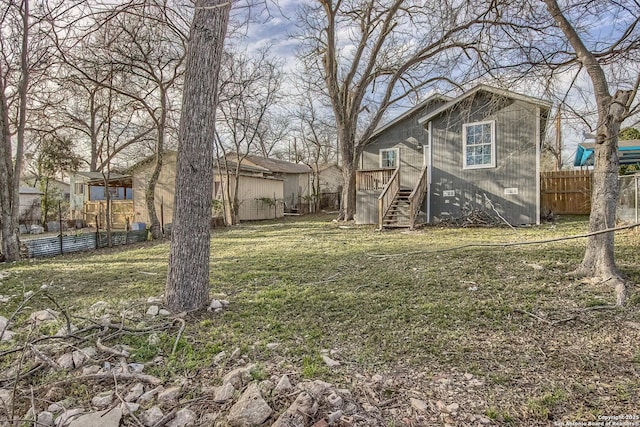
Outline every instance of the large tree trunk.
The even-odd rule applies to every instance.
[[[342,164],[343,184],[340,215],[339,220],[348,221],[355,219],[356,207],[356,172],[358,168],[359,153],[356,147],[355,134],[349,131],[350,127],[345,125],[343,129],[338,129],[338,142],[340,153],[342,157]]]
[[[6,100],[4,92],[4,88],[0,88],[0,199],[1,246],[2,257],[7,261],[15,261],[20,258],[18,237],[17,232],[17,223],[14,223],[12,211],[18,209],[18,205],[14,205],[14,192],[18,191],[14,186],[13,172],[12,149],[11,138],[9,133]],[[0,75],[2,72],[2,68],[0,63]]]
[[[592,232],[614,227],[616,219],[616,212],[618,201],[618,178],[619,174],[618,137],[621,123],[627,113],[626,106],[632,91],[618,91],[613,98],[609,98],[609,105],[600,107],[600,111],[604,110],[604,114],[600,113],[599,122],[603,125],[598,129],[594,157],[594,174],[589,228]],[[582,263],[574,273],[580,276],[587,276],[598,277],[611,282],[616,289],[617,305],[624,305],[627,295],[626,283],[615,263],[614,250],[614,232],[590,236]]]
[[[164,145],[167,110],[167,101],[165,88],[160,83],[160,104],[161,106],[160,117],[157,123],[156,156],[155,166],[147,186],[145,194],[145,199],[149,216],[150,224],[150,231],[153,239],[158,239],[162,237],[162,230],[163,224],[160,223],[155,206],[155,188],[163,166]]]
[[[353,162],[345,163],[342,166],[343,184],[341,200],[341,210],[339,219],[346,221],[354,220],[356,211],[356,174],[357,166]]]
[[[218,101],[218,78],[231,2],[224,0],[198,0],[196,4],[190,35],[186,67],[178,153],[174,219],[166,291],[166,297],[169,308],[175,312],[195,310],[205,307],[208,301],[210,240],[210,222],[212,209],[214,158],[215,114]]]
[[[29,0],[23,2],[21,11],[22,25],[22,32],[20,52],[20,82],[18,88],[19,101],[18,108],[17,141],[15,149],[16,153],[15,160],[12,160],[13,154],[9,125],[5,87],[0,87],[0,159],[0,198],[0,220],[2,224],[2,252],[6,261],[15,261],[20,258],[18,230],[19,204],[19,184],[21,171],[25,133],[27,101],[27,94],[29,83],[28,44],[29,28]],[[0,65],[0,75],[4,75],[4,71]]]
[[[601,64],[591,51],[586,46],[580,36],[563,13],[556,0],[543,0],[549,12],[575,51],[577,60],[583,65],[591,80],[593,86],[598,115],[594,168],[594,179],[591,202],[590,231],[594,232],[615,226],[618,191],[619,160],[617,154],[620,125],[627,116],[634,92],[618,90],[612,98],[610,94],[607,79]],[[614,232],[589,237],[583,261],[574,274],[582,276],[598,277],[614,286],[616,293],[617,305],[624,305],[627,297],[627,284],[615,264],[614,249]]]
[[[155,166],[148,183],[145,193],[145,198],[150,224],[150,231],[153,239],[158,239],[162,237],[162,226],[160,223],[155,206],[155,188],[162,168],[163,160],[163,152],[157,152],[156,157]]]

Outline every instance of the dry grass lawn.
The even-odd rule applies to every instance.
[[[213,359],[221,350],[229,353],[238,347],[251,358],[302,378],[316,378],[353,387],[378,374],[390,380],[385,383],[386,401],[377,402],[389,425],[397,425],[411,411],[409,397],[431,402],[459,403],[460,410],[487,417],[497,425],[548,425],[556,421],[596,421],[602,416],[635,415],[640,407],[640,297],[633,291],[626,309],[602,308],[615,302],[613,290],[605,283],[578,280],[567,275],[579,262],[584,250],[585,239],[527,246],[454,248],[464,245],[538,240],[587,232],[584,218],[570,218],[532,228],[449,228],[427,227],[414,232],[378,231],[369,226],[339,226],[327,216],[310,216],[278,222],[259,222],[213,231],[210,292],[230,300],[230,309],[219,315],[200,313],[191,316],[177,352],[151,373],[167,378],[178,376],[216,382]],[[147,298],[163,294],[169,246],[168,242],[147,243],[129,247],[0,266],[0,295],[12,297],[0,306],[0,314],[8,318],[18,309],[25,293],[50,284],[48,292],[68,313],[81,313],[98,300],[144,313]],[[632,282],[640,284],[640,234],[627,230],[616,235],[616,254],[619,266]],[[122,337],[142,363],[162,352],[170,355],[177,331],[163,333],[155,345],[134,335]],[[34,297],[16,315],[17,324],[25,323],[30,312],[53,306],[43,295]],[[330,350],[342,366],[329,370],[320,357],[322,350]],[[0,352],[12,347],[13,343],[0,343]],[[42,376],[40,383],[53,380]]]

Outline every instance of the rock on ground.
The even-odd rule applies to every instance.
[[[235,388],[230,384],[228,383],[224,385],[215,389],[214,396],[214,402],[224,403],[232,398],[235,391]]]
[[[144,392],[144,385],[141,383],[136,383],[130,390],[124,399],[127,402],[133,402],[140,398]]]
[[[122,410],[118,407],[112,408],[114,409],[90,413],[81,416],[72,421],[69,427],[86,427],[90,426],[111,427],[117,427],[120,425],[120,421],[122,417]]]
[[[251,380],[251,370],[254,369],[255,365],[248,365],[248,366],[235,369],[227,374],[223,377],[223,384],[231,384],[235,389],[240,389]]]
[[[164,414],[162,410],[158,406],[154,406],[149,409],[145,411],[140,415],[139,419],[145,426],[149,427],[154,425],[163,418]]]
[[[185,408],[177,411],[174,418],[167,425],[167,427],[186,427],[195,425],[196,420],[198,416],[192,410]]]
[[[301,392],[291,406],[284,412],[272,426],[273,427],[294,427],[307,425],[308,421],[307,417],[313,417],[318,410],[318,404],[314,398],[308,392]]]
[[[47,411],[43,411],[38,414],[36,420],[39,426],[45,426],[43,427],[53,426],[54,421],[54,417],[52,413]]]
[[[0,390],[0,406],[10,408],[12,405],[13,400],[12,398],[12,394],[9,390],[1,389]]]
[[[250,384],[239,400],[231,409],[227,417],[227,420],[230,426],[239,427],[251,427],[258,426],[267,420],[273,411],[262,397],[256,384]]]
[[[67,410],[62,414],[55,420],[55,424],[57,427],[61,427],[70,422],[68,421],[74,420],[82,415],[85,411],[79,408]],[[78,427],[83,426],[88,424],[77,424],[72,427]]]
[[[337,367],[341,365],[340,362],[337,361],[325,355],[322,355],[322,358],[326,365],[330,368],[332,368]]]
[[[175,387],[170,387],[159,393],[158,397],[158,401],[161,402],[169,402],[177,400],[180,395],[181,391],[181,387],[177,386]]]
[[[114,396],[114,392],[112,391],[105,391],[95,396],[91,401],[92,405],[98,408],[103,408],[108,406],[113,402]]]
[[[29,320],[37,324],[44,322],[48,322],[56,320],[60,313],[56,311],[49,309],[39,311],[31,313]]]
[[[281,393],[292,389],[293,387],[288,377],[288,375],[284,374],[280,379],[273,390],[277,393]]]

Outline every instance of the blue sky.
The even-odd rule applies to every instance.
[[[271,53],[285,60],[285,71],[292,72],[296,67],[295,49],[299,42],[290,36],[297,31],[296,22],[296,10],[301,2],[293,0],[277,0],[278,7],[268,0],[268,11],[261,9],[261,15],[253,16],[253,21],[244,29],[245,38],[241,40],[233,40],[232,43],[245,44],[250,51],[268,45],[272,45]],[[601,13],[597,19],[585,26],[588,31],[582,34],[589,44],[594,43],[598,40],[610,40],[620,33],[619,26],[627,24],[636,17],[629,15],[616,16],[612,14]],[[564,146],[563,155],[567,161],[573,158],[577,144],[583,141],[583,133],[591,130],[580,120],[567,118],[563,122],[563,140]],[[591,91],[591,82],[583,71],[575,81],[575,88],[568,93],[567,102],[584,111],[595,111],[593,103],[588,95]],[[557,89],[567,90],[574,79],[574,73],[567,72],[559,75],[556,84]],[[526,85],[521,90],[524,94],[536,96],[542,91]],[[393,114],[400,114],[404,108],[409,108],[410,104],[400,108],[393,109]],[[595,115],[591,114],[588,121],[595,122]],[[293,79],[288,78],[286,84],[292,86]],[[636,119],[624,124],[629,127]],[[570,113],[564,112],[563,117],[567,117]],[[558,100],[552,100],[556,105]],[[387,120],[394,118],[390,115]]]

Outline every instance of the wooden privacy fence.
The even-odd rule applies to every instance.
[[[586,170],[576,170],[574,171],[565,171],[543,172],[540,179],[541,189],[541,201],[543,212],[551,212],[555,214],[589,214],[591,207],[592,171]]]

